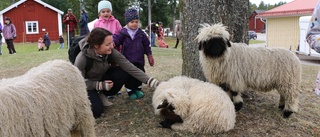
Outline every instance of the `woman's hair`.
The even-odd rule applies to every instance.
[[[109,36],[111,35],[112,37],[112,33],[109,31],[103,28],[94,28],[90,33],[88,36],[88,40],[87,41],[89,45],[89,48],[93,48],[94,45],[98,45],[100,46],[104,41],[105,37]]]

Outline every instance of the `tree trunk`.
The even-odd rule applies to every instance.
[[[247,43],[246,37],[248,34],[248,23],[249,15],[248,17],[249,4],[249,0],[201,0],[199,3],[199,0],[180,0],[179,3],[181,3],[182,23],[182,30],[183,34],[182,45],[182,56],[183,60],[182,69],[182,74],[191,77],[206,81],[199,61],[199,53],[198,46],[195,40],[194,40],[198,34],[198,29],[202,23],[214,24],[220,22],[227,26],[231,37],[231,42],[243,42]]]

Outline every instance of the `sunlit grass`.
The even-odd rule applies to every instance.
[[[256,44],[265,43],[265,41],[259,40],[251,40],[250,39],[249,44]]]

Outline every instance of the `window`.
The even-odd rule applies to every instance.
[[[26,34],[38,34],[39,32],[38,25],[38,21],[26,21]]]

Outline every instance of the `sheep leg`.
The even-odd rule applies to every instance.
[[[232,100],[234,104],[236,112],[237,111],[239,111],[243,106],[243,100],[241,96],[241,93],[240,92],[232,91],[233,90],[230,91],[232,96]]]
[[[238,111],[243,107],[243,100],[241,96],[241,93],[234,91],[232,91],[226,83],[219,84],[220,87],[226,92],[227,92],[229,96],[233,102],[235,107],[235,110]]]
[[[278,90],[280,95],[279,108],[283,110],[283,117],[286,118],[290,117],[290,116],[293,112],[297,112],[298,108],[298,94],[299,94],[297,90],[296,90],[297,88],[293,86],[293,87],[286,89]]]

